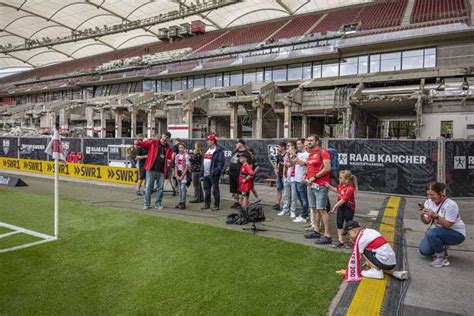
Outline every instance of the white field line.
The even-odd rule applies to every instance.
[[[13,231],[0,235],[0,239],[3,238],[16,234],[21,233],[18,231]]]
[[[18,246],[13,247],[4,249],[0,249],[0,254],[3,253],[9,252],[26,248],[34,246],[45,243],[56,240],[56,238],[52,237],[48,239],[45,239],[29,243]]]
[[[0,227],[3,227],[26,234],[39,238],[44,239],[50,239],[55,237],[48,235],[37,232],[20,227],[13,225],[0,222]]]

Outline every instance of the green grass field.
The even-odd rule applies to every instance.
[[[333,272],[344,266],[347,260],[346,255],[264,237],[208,226],[166,219],[150,214],[61,200],[60,240],[29,248],[0,255],[0,314],[185,314],[284,315],[291,314],[324,315],[332,298],[336,293],[342,278]],[[52,234],[52,198],[0,189],[0,221]],[[14,235],[0,240],[0,249],[34,239],[30,236]]]

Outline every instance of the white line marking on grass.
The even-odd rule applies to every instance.
[[[34,242],[29,243],[18,246],[13,247],[4,249],[0,249],[0,254],[3,253],[9,252],[26,248],[34,246],[45,243],[56,240],[57,239],[53,237],[49,239],[45,239]]]
[[[18,231],[13,231],[0,235],[0,239],[3,238],[16,234],[21,233]]]
[[[0,254],[8,252],[22,249],[34,246],[48,242],[53,241],[58,239],[56,237],[30,230],[20,227],[6,223],[0,222],[0,227],[4,227],[13,231],[0,235],[0,238],[4,238],[12,235],[21,233],[29,235],[35,237],[42,239],[41,240],[24,244],[22,245],[12,247],[3,249],[0,249]]]

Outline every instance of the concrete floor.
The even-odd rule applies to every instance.
[[[457,199],[463,219],[467,225],[468,238],[462,245],[451,248],[450,255],[451,267],[436,269],[429,266],[430,260],[419,255],[417,247],[427,227],[418,220],[417,203],[423,201],[424,197],[405,197],[406,201],[404,221],[407,245],[407,258],[412,280],[405,299],[404,315],[420,315],[473,314],[474,302],[472,298],[474,274],[474,249],[473,230],[474,220],[473,199]],[[188,209],[180,210],[173,208],[177,203],[178,199],[165,192],[164,201],[165,210],[156,210],[142,211],[143,198],[135,194],[135,189],[129,186],[100,183],[76,179],[69,179],[60,181],[60,196],[64,199],[82,201],[98,205],[123,209],[128,211],[146,213],[173,219],[221,227],[241,231],[243,226],[225,225],[226,215],[234,211],[230,209],[231,199],[227,185],[221,185],[222,202],[220,212],[199,211],[200,204],[188,204]],[[329,246],[316,246],[312,240],[303,238],[303,224],[293,223],[289,217],[280,217],[269,207],[275,203],[275,188],[257,184],[257,189],[265,206],[266,221],[257,226],[268,230],[256,233],[260,236],[276,238],[309,246],[334,250]],[[364,225],[370,226],[375,219],[387,195],[372,193],[358,192],[357,197],[357,219]],[[29,186],[9,189],[33,193],[52,197],[53,182],[50,176],[36,175],[32,177],[18,173]],[[331,232],[335,238],[335,217],[331,214]],[[336,195],[331,193],[331,200],[334,204]],[[337,251],[350,252],[347,250],[335,250]],[[189,194],[193,193],[191,188]]]

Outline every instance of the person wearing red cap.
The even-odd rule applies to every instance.
[[[203,159],[203,167],[202,169],[205,204],[200,208],[203,210],[209,209],[211,204],[211,189],[214,200],[214,206],[212,207],[212,211],[218,211],[220,206],[220,197],[219,182],[222,170],[224,166],[225,162],[224,152],[220,146],[217,146],[217,136],[213,133],[207,136],[207,141],[208,149],[205,153]]]

